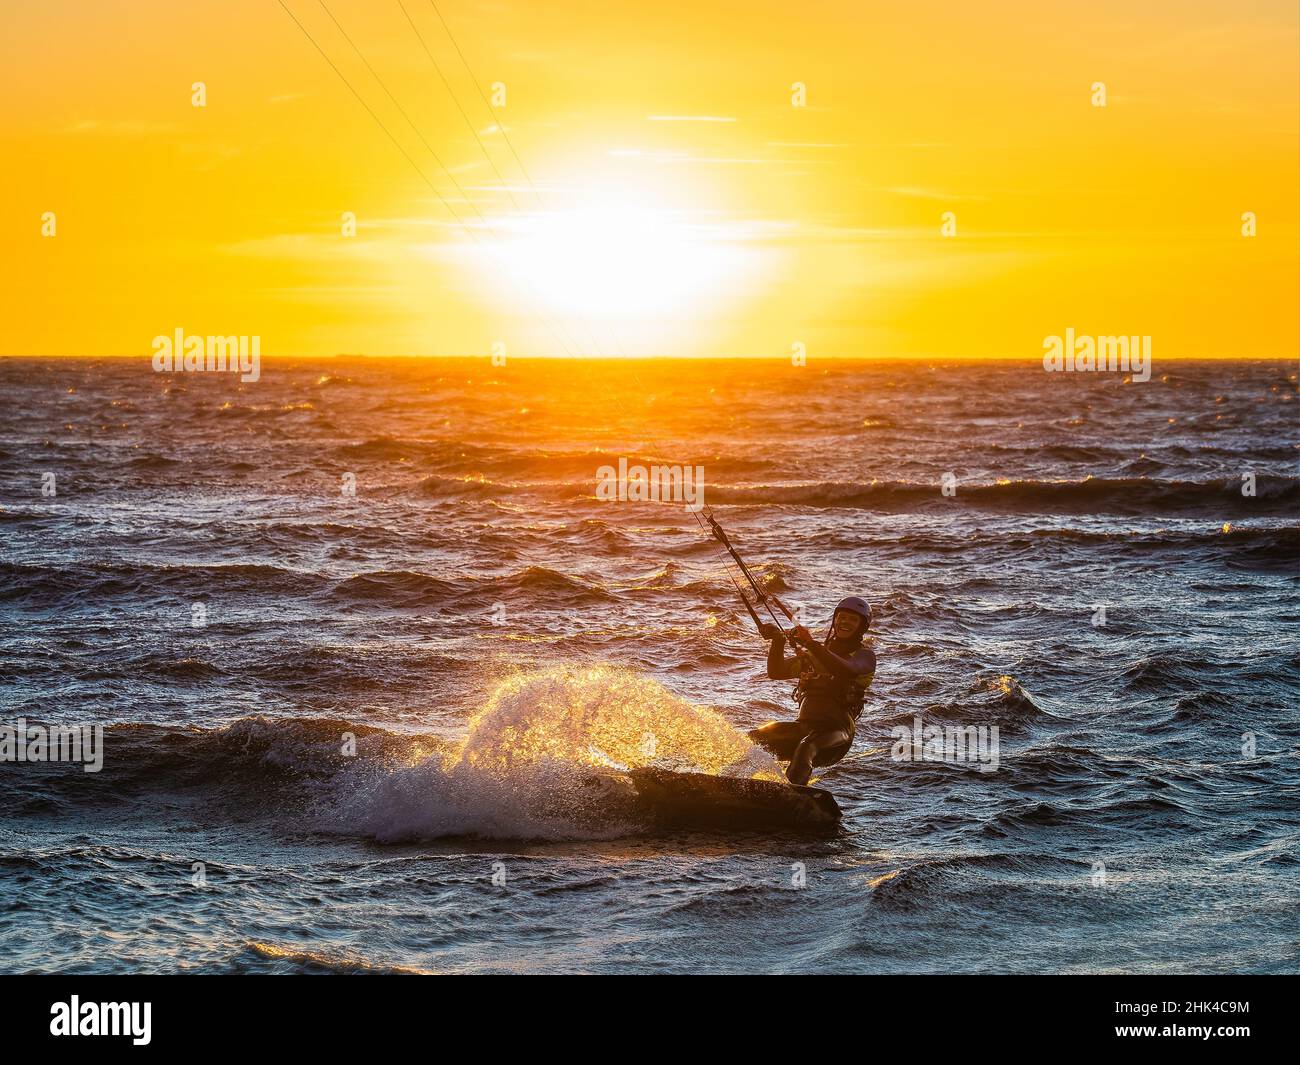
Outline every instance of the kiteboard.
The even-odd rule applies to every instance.
[[[785,782],[672,771],[649,767],[602,775],[606,787],[612,789],[641,816],[663,824],[714,829],[824,831],[836,828],[842,813],[833,795],[824,789],[790,784]]]

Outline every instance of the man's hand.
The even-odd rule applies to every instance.
[[[760,634],[766,639],[772,640],[781,636],[781,631],[775,624],[767,623],[760,626]]]
[[[798,644],[807,645],[814,642],[809,630],[804,625],[796,625],[791,632],[792,639]]]

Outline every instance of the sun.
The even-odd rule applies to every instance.
[[[701,328],[712,317],[724,312],[752,278],[757,265],[753,249],[725,225],[699,211],[634,202],[589,199],[583,206],[518,214],[488,220],[473,252],[490,296],[524,302],[531,313],[560,319],[569,325],[596,324],[633,333],[652,325],[661,336],[666,322],[682,331]]]

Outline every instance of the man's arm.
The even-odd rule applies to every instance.
[[[841,679],[849,679],[873,674],[875,669],[875,654],[870,648],[860,647],[849,657],[845,658],[835,654],[822,644],[810,639],[803,645],[822,669]]]
[[[769,679],[778,680],[797,679],[801,671],[801,664],[798,658],[785,658],[785,638],[775,625],[765,625],[762,633],[771,640],[768,653],[767,672]]]

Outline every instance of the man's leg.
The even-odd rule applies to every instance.
[[[771,722],[748,733],[749,738],[755,743],[765,748],[781,760],[788,760],[792,758],[800,742],[808,735],[810,727],[807,723],[798,721]]]
[[[833,764],[843,757],[851,747],[852,735],[846,730],[833,729],[810,733],[798,744],[792,755],[786,774],[791,783],[806,786],[814,765],[823,766]]]

